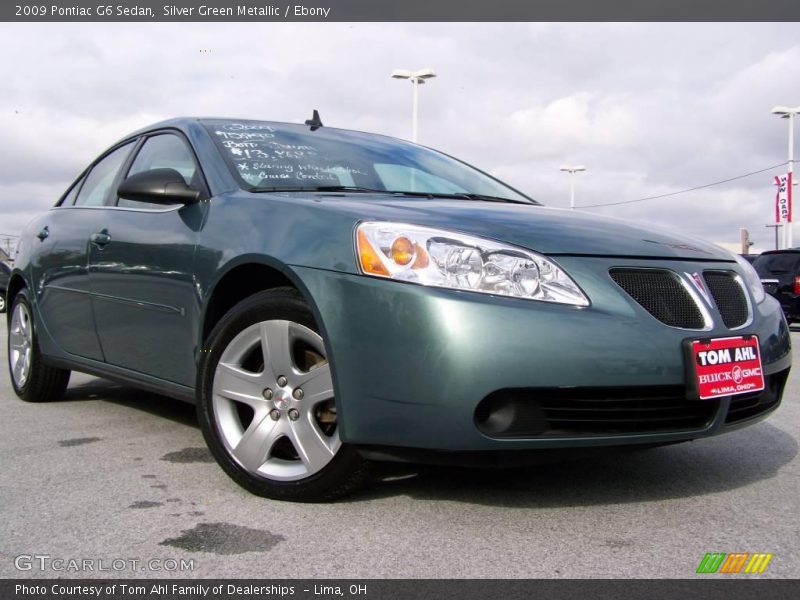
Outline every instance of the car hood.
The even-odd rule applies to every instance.
[[[333,196],[319,195],[314,200],[337,212],[345,212],[354,216],[359,220],[382,220],[402,222],[459,231],[517,245],[549,255],[584,255],[734,261],[731,253],[718,246],[691,237],[616,219],[578,211],[548,208],[541,206],[504,203],[416,198],[388,198],[377,196]]]

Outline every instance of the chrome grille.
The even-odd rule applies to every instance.
[[[703,329],[705,325],[703,315],[694,299],[675,273],[670,271],[655,269],[639,269],[615,268],[609,271],[612,279],[639,304],[659,321],[673,327],[689,329]]]

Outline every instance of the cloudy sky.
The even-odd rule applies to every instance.
[[[31,216],[50,206],[81,169],[102,150],[133,129],[164,118],[181,115],[232,116],[298,122],[318,107],[327,125],[410,137],[411,85],[388,77],[394,68],[433,67],[439,76],[420,89],[420,142],[453,154],[489,171],[552,207],[568,207],[568,181],[558,168],[563,163],[584,163],[589,171],[577,176],[577,205],[612,203],[672,192],[770,167],[786,160],[787,123],[769,114],[774,104],[800,105],[800,41],[795,24],[194,24],[0,24],[0,52],[4,58],[0,88],[0,233],[19,233]],[[774,219],[774,177],[783,167],[724,185],[654,201],[583,210],[673,227],[712,241],[737,243],[740,227],[748,227],[758,248],[769,249],[773,231],[764,227]]]

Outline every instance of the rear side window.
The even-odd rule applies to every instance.
[[[59,204],[59,206],[65,207],[73,205],[83,182],[83,177],[77,182],[75,183]]]
[[[755,261],[753,265],[757,272],[762,276],[773,274],[790,272],[793,273],[797,270],[798,263],[800,260],[800,254],[794,253],[787,253],[785,254],[766,254],[761,256]]]
[[[111,192],[111,188],[120,169],[124,163],[133,147],[133,143],[128,143],[107,155],[95,165],[87,176],[75,202],[75,206],[100,206],[104,205]]]

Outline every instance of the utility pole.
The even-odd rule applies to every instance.
[[[18,240],[18,236],[10,234],[4,234],[0,233],[0,241],[5,247],[5,253],[8,257],[9,260],[13,260],[12,253],[12,241]]]

